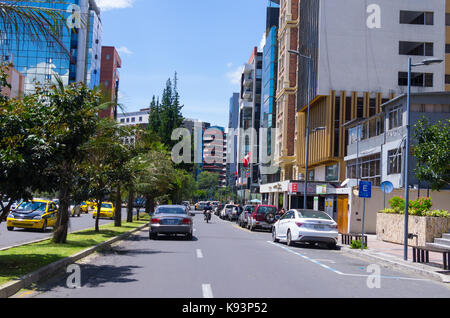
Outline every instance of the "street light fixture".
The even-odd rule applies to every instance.
[[[410,136],[410,120],[411,98],[411,75],[412,67],[423,66],[429,66],[429,65],[442,63],[444,61],[442,59],[432,58],[423,60],[421,63],[416,64],[412,64],[412,58],[410,57],[408,61],[408,78],[407,101],[407,113],[406,134],[405,167],[404,179],[405,195],[405,219],[404,226],[405,224],[404,235],[404,260],[407,261],[408,259],[408,249],[409,227],[408,220],[409,222],[409,170]]]
[[[305,166],[304,199],[304,203],[303,208],[307,210],[307,194],[308,174],[309,152],[309,144],[310,122],[310,109],[311,101],[310,97],[311,77],[311,56],[304,55],[299,52],[295,50],[288,50],[288,52],[292,54],[297,55],[298,58],[302,57],[308,59],[308,90],[307,94],[308,104],[307,116],[306,133],[306,144]]]

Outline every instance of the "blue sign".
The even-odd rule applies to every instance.
[[[359,187],[359,197],[362,198],[371,198],[372,196],[372,182],[362,181],[361,180]]]
[[[392,192],[394,188],[393,184],[391,182],[387,181],[381,184],[381,189],[384,193],[388,194]]]

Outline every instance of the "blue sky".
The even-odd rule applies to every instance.
[[[123,63],[120,73],[120,101],[128,111],[135,111],[148,106],[153,95],[161,96],[166,81],[177,71],[179,80],[179,90],[184,106],[183,113],[185,117],[198,119],[226,127],[228,123],[229,100],[233,92],[239,92],[239,86],[235,79],[243,63],[247,62],[254,46],[259,46],[265,29],[267,0],[226,1],[222,0],[159,0],[96,0],[102,9],[103,45],[118,47]]]

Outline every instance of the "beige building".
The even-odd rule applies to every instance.
[[[9,87],[3,87],[1,90],[1,95],[5,96],[9,98],[17,98],[23,96],[24,91],[24,87],[25,77],[11,65],[11,66],[7,67],[6,71],[7,77],[7,82],[11,85],[10,89]]]
[[[274,158],[276,164],[280,166],[281,170],[281,181],[296,179],[296,177],[293,173],[293,168],[295,161],[294,141],[295,133],[295,121],[297,102],[297,57],[287,51],[290,50],[297,50],[298,38],[299,14],[299,0],[280,0],[280,17],[278,37],[278,45],[279,49],[278,66],[277,100],[276,123],[278,130],[276,138],[276,146]]]

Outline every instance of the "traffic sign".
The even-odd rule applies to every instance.
[[[371,198],[372,196],[372,182],[362,181],[361,180],[359,187],[359,197],[362,198]]]

